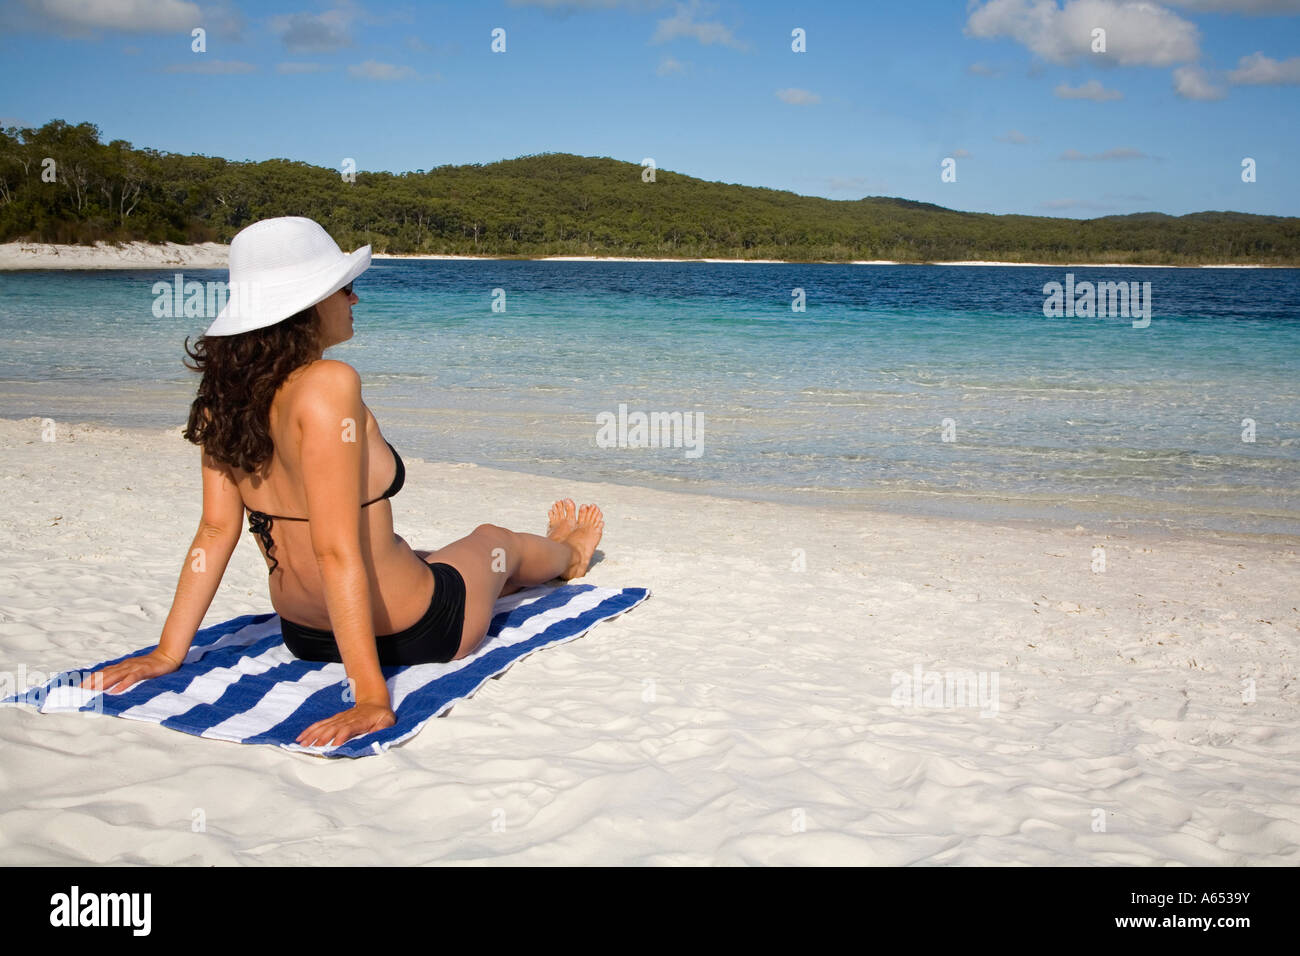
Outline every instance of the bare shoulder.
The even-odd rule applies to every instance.
[[[289,413],[291,420],[305,432],[324,428],[335,429],[341,422],[355,429],[357,422],[362,420],[364,406],[361,399],[361,381],[356,369],[344,362],[322,359],[314,362],[300,372]]]
[[[320,359],[308,365],[301,373],[300,383],[309,386],[313,391],[318,390],[336,391],[348,395],[360,391],[361,383],[360,377],[354,368],[345,362],[329,359]]]

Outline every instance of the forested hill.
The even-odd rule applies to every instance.
[[[889,259],[904,261],[975,260],[1180,264],[1243,263],[1300,266],[1300,218],[1208,211],[1177,217],[1148,213],[1083,220],[961,212],[925,203],[880,197],[835,201],[770,189],[710,182],[661,169],[646,183],[639,164],[560,153],[536,155],[482,165],[445,166],[408,173],[356,172],[351,182],[340,171],[288,160],[245,162],[135,148],[123,140],[101,143],[98,127],[55,120],[38,129],[0,130],[0,239],[70,243],[117,240],[228,241],[239,229],[261,217],[304,214],[322,223],[346,250],[369,242],[377,252],[503,255],[596,255],[824,260]]]

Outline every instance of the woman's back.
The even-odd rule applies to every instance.
[[[330,624],[311,523],[358,520],[362,557],[368,571],[375,633],[399,632],[418,619],[428,603],[432,586],[420,559],[394,531],[391,504],[381,496],[392,486],[399,465],[370,410],[362,403],[360,416],[331,421],[313,413],[323,406],[337,406],[338,392],[353,385],[357,373],[344,363],[323,359],[297,369],[288,376],[271,401],[268,425],[274,449],[265,468],[255,474],[233,467],[228,470],[247,510],[270,516],[268,534],[273,543],[270,552],[270,595],[274,608],[283,617],[313,627],[329,629]],[[333,441],[360,444],[360,498],[357,515],[312,514],[307,503],[308,462],[304,460],[304,438],[308,446]],[[265,556],[267,550],[262,537],[254,536]],[[310,520],[286,520],[274,516],[304,517]]]

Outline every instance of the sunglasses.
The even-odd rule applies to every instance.
[[[344,286],[341,290],[346,296],[351,296],[353,289],[353,282],[349,282],[348,284]]]

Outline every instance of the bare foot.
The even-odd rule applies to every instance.
[[[574,560],[560,577],[565,581],[585,575],[597,545],[602,537],[604,527],[603,514],[597,505],[584,505],[578,510],[576,528],[563,539],[574,551]]]
[[[576,505],[571,499],[556,500],[548,513],[548,524],[546,536],[554,540],[563,541],[577,528]]]

